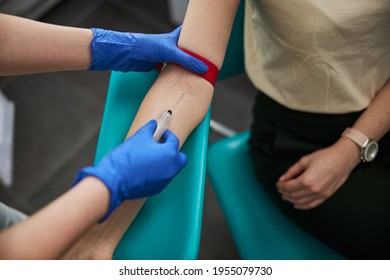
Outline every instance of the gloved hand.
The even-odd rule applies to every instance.
[[[131,33],[119,32],[94,28],[92,28],[94,35],[91,44],[92,62],[89,70],[112,70],[125,72],[132,71],[142,72],[149,71],[156,67],[159,63],[164,62],[176,63],[182,66],[192,72],[199,74],[205,73],[208,69],[206,64],[184,52],[177,47],[178,38],[181,30],[181,26],[169,33],[163,34],[153,34]]]
[[[112,151],[95,166],[82,169],[78,174],[74,184],[75,185],[87,176],[93,176],[98,178],[106,185],[110,192],[110,202],[109,209],[104,219],[110,215],[125,199],[134,199],[151,196],[160,193],[180,170],[185,166],[187,159],[185,155],[178,150],[179,144],[179,140],[172,132],[168,130],[163,134],[162,138],[164,142],[157,142],[153,139],[153,135],[157,127],[157,122],[152,120],[142,127],[131,137]]]

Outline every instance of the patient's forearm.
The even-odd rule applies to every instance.
[[[144,100],[130,129],[128,136],[132,135],[138,128],[147,122],[150,118],[157,118],[159,114],[166,110],[171,109],[175,106],[173,110],[173,119],[169,129],[173,131],[178,137],[180,141],[180,147],[184,142],[193,129],[198,125],[205,115],[208,109],[212,97],[213,89],[212,84],[193,74],[176,66],[168,66],[161,74],[148,93]],[[176,102],[180,99],[179,103]]]

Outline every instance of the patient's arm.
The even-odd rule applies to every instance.
[[[186,93],[174,110],[174,116],[170,129],[178,136],[181,146],[194,128],[201,122],[208,110],[213,94],[213,86],[208,82],[200,77],[178,67],[170,64],[159,76],[145,98],[129,131],[128,136],[132,135],[139,127],[151,119],[157,117],[162,112],[172,107],[184,92]],[[213,62],[217,67],[221,69],[232,25],[239,0],[192,0],[189,5],[179,41],[179,46],[195,52]],[[105,223],[94,226],[87,234],[64,258],[111,258],[116,246],[142,206],[144,199],[128,203],[124,203]]]

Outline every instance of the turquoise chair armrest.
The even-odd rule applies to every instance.
[[[205,176],[205,164],[208,141],[210,111],[207,116],[188,138],[182,150],[188,157],[187,166],[180,172],[163,192],[148,199],[138,215],[121,240],[114,254],[114,259],[196,259],[198,254],[200,238]],[[110,80],[105,109],[96,154],[96,162],[116,146],[123,142],[131,124],[145,95],[158,75],[157,71],[145,73],[125,73],[113,72]]]

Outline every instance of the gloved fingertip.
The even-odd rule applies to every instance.
[[[192,65],[193,63],[194,68],[192,72],[196,73],[197,74],[203,74],[208,71],[208,66],[203,62],[198,59],[193,58],[192,61]]]
[[[197,74],[202,74],[206,73],[209,69],[209,67],[204,62],[199,60],[200,59],[194,59],[194,64],[197,70],[198,70]]]
[[[180,152],[180,158],[181,168],[185,167],[185,166],[187,163],[188,159],[186,155],[184,153]]]
[[[198,74],[203,74],[208,71],[208,67],[205,63],[198,59],[177,48],[173,53],[169,62],[175,63],[190,71],[191,72]]]
[[[146,125],[155,126],[157,127],[157,121],[155,119],[151,119]]]
[[[171,131],[167,129],[162,136],[162,140],[163,139],[165,143],[170,143],[168,144],[174,145],[174,146],[177,150],[179,145],[179,140],[177,136]]]
[[[148,122],[142,127],[138,130],[146,130],[149,134],[154,135],[152,134],[156,131],[157,125],[157,121],[153,119]]]

